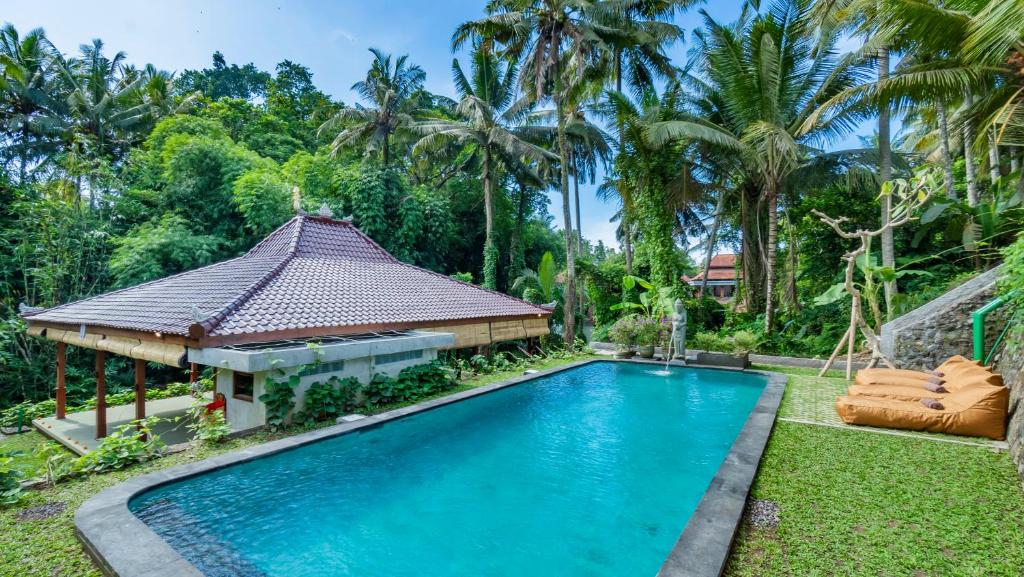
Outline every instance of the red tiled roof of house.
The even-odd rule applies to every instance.
[[[26,315],[26,320],[183,335],[194,338],[219,337],[224,342],[259,334],[312,330],[337,329],[339,334],[359,329],[400,328],[467,320],[550,315],[549,310],[399,261],[348,222],[303,215],[294,218],[264,239],[244,256],[147,283]]]
[[[742,273],[736,270],[737,254],[726,253],[724,254],[714,255],[711,260],[708,275],[708,280],[735,280],[742,277]],[[703,279],[703,270],[691,277],[685,275],[682,279],[686,282],[696,282]]]

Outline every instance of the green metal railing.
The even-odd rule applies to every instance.
[[[1012,325],[1012,317],[1017,311],[1011,312],[1011,317],[1007,319],[1006,325],[994,342],[992,348],[985,355],[985,319],[991,313],[1012,301],[1016,295],[1016,291],[1011,292],[1000,296],[973,312],[972,316],[973,326],[973,358],[987,365],[998,348],[1002,340]]]

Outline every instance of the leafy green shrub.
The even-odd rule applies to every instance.
[[[732,336],[733,352],[740,354],[749,353],[755,351],[759,343],[759,337],[750,331],[740,330],[735,332]]]
[[[638,317],[634,315],[619,318],[607,331],[608,335],[616,345],[623,349],[627,349],[632,346],[636,345],[638,341]]]
[[[18,501],[22,494],[23,490],[20,482],[23,477],[23,473],[14,466],[15,458],[21,453],[13,452],[0,453],[0,505],[5,505],[12,504]]]
[[[307,425],[319,421],[334,419],[337,416],[354,408],[356,396],[360,387],[358,380],[354,376],[343,379],[332,377],[325,383],[317,382],[312,384],[306,392],[303,409],[299,419]]]
[[[490,363],[490,362],[486,356],[480,354],[476,354],[471,357],[469,361],[470,366],[474,372],[485,374],[493,372],[493,368]]]
[[[224,411],[220,410],[208,410],[206,400],[202,398],[196,398],[188,411],[189,421],[187,428],[193,432],[194,438],[202,442],[214,444],[221,442],[231,433],[230,427],[227,423]]]
[[[473,283],[473,277],[472,273],[468,272],[457,272],[449,276],[451,279],[467,283]]]
[[[152,427],[165,419],[154,416],[135,421],[116,428],[112,433],[103,439],[100,445],[79,459],[74,466],[78,472],[97,473],[124,468],[135,463],[147,461],[162,455],[166,446],[159,436],[153,432]]]
[[[295,405],[295,389],[299,384],[300,378],[297,374],[293,374],[284,381],[279,381],[269,376],[265,380],[265,392],[257,398],[265,405],[266,419],[268,424],[272,430],[276,430],[283,426]]]
[[[431,363],[407,367],[400,372],[397,378],[393,379],[383,374],[377,374],[363,389],[364,403],[370,407],[377,407],[395,403],[415,401],[427,396],[453,388],[456,382],[450,370],[436,361]]]
[[[706,332],[698,332],[692,337],[690,347],[700,350],[707,351],[728,351],[732,350],[731,344],[725,339],[714,333]]]
[[[655,320],[644,318],[638,318],[636,322],[636,344],[643,346],[652,346],[657,345],[661,337],[662,329],[661,323]]]

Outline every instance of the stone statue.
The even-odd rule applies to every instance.
[[[685,361],[686,351],[687,314],[683,303],[680,299],[676,299],[674,303],[674,311],[671,318],[672,322],[673,336],[672,348],[674,353],[673,358],[680,359]]]

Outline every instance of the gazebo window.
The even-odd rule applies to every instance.
[[[233,396],[236,399],[252,402],[254,393],[254,378],[253,374],[236,371],[233,374],[232,388]]]

